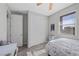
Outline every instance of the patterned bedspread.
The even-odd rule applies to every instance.
[[[60,39],[56,39],[49,42],[48,43],[46,46],[47,50],[49,54],[49,55],[54,56],[79,56],[79,40],[75,40],[66,38],[58,38]]]

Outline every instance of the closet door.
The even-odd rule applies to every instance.
[[[21,15],[12,14],[11,17],[11,42],[17,43],[18,46],[22,46],[23,44],[23,16]]]

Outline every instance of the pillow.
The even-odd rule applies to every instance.
[[[7,45],[7,41],[0,41],[0,46],[5,45]]]

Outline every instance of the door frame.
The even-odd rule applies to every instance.
[[[13,14],[14,15],[15,14],[15,15],[21,15],[24,16],[24,15],[27,15],[28,16],[28,12],[27,11],[25,12],[25,11],[11,11],[11,10],[9,10],[7,11],[7,43],[13,43],[11,42],[11,16]],[[28,47],[28,39],[27,39],[27,46],[26,47]],[[8,20],[10,21],[10,24],[8,25]],[[22,38],[23,39],[22,41],[23,42],[24,39],[24,36]],[[23,29],[24,29],[24,24],[23,24]],[[22,30],[23,33],[25,32]],[[24,19],[23,19],[24,20]],[[28,20],[28,19],[27,19]],[[23,23],[24,23],[24,22]],[[9,30],[9,31],[8,31]],[[23,34],[24,35],[24,34]],[[23,44],[24,45],[24,44]]]

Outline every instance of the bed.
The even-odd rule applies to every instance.
[[[50,56],[79,56],[79,40],[70,39],[66,38],[60,38],[53,40],[49,41],[47,45],[46,46],[47,51]]]
[[[0,56],[16,56],[18,51],[17,44],[15,43],[11,43],[9,44],[0,46]]]

